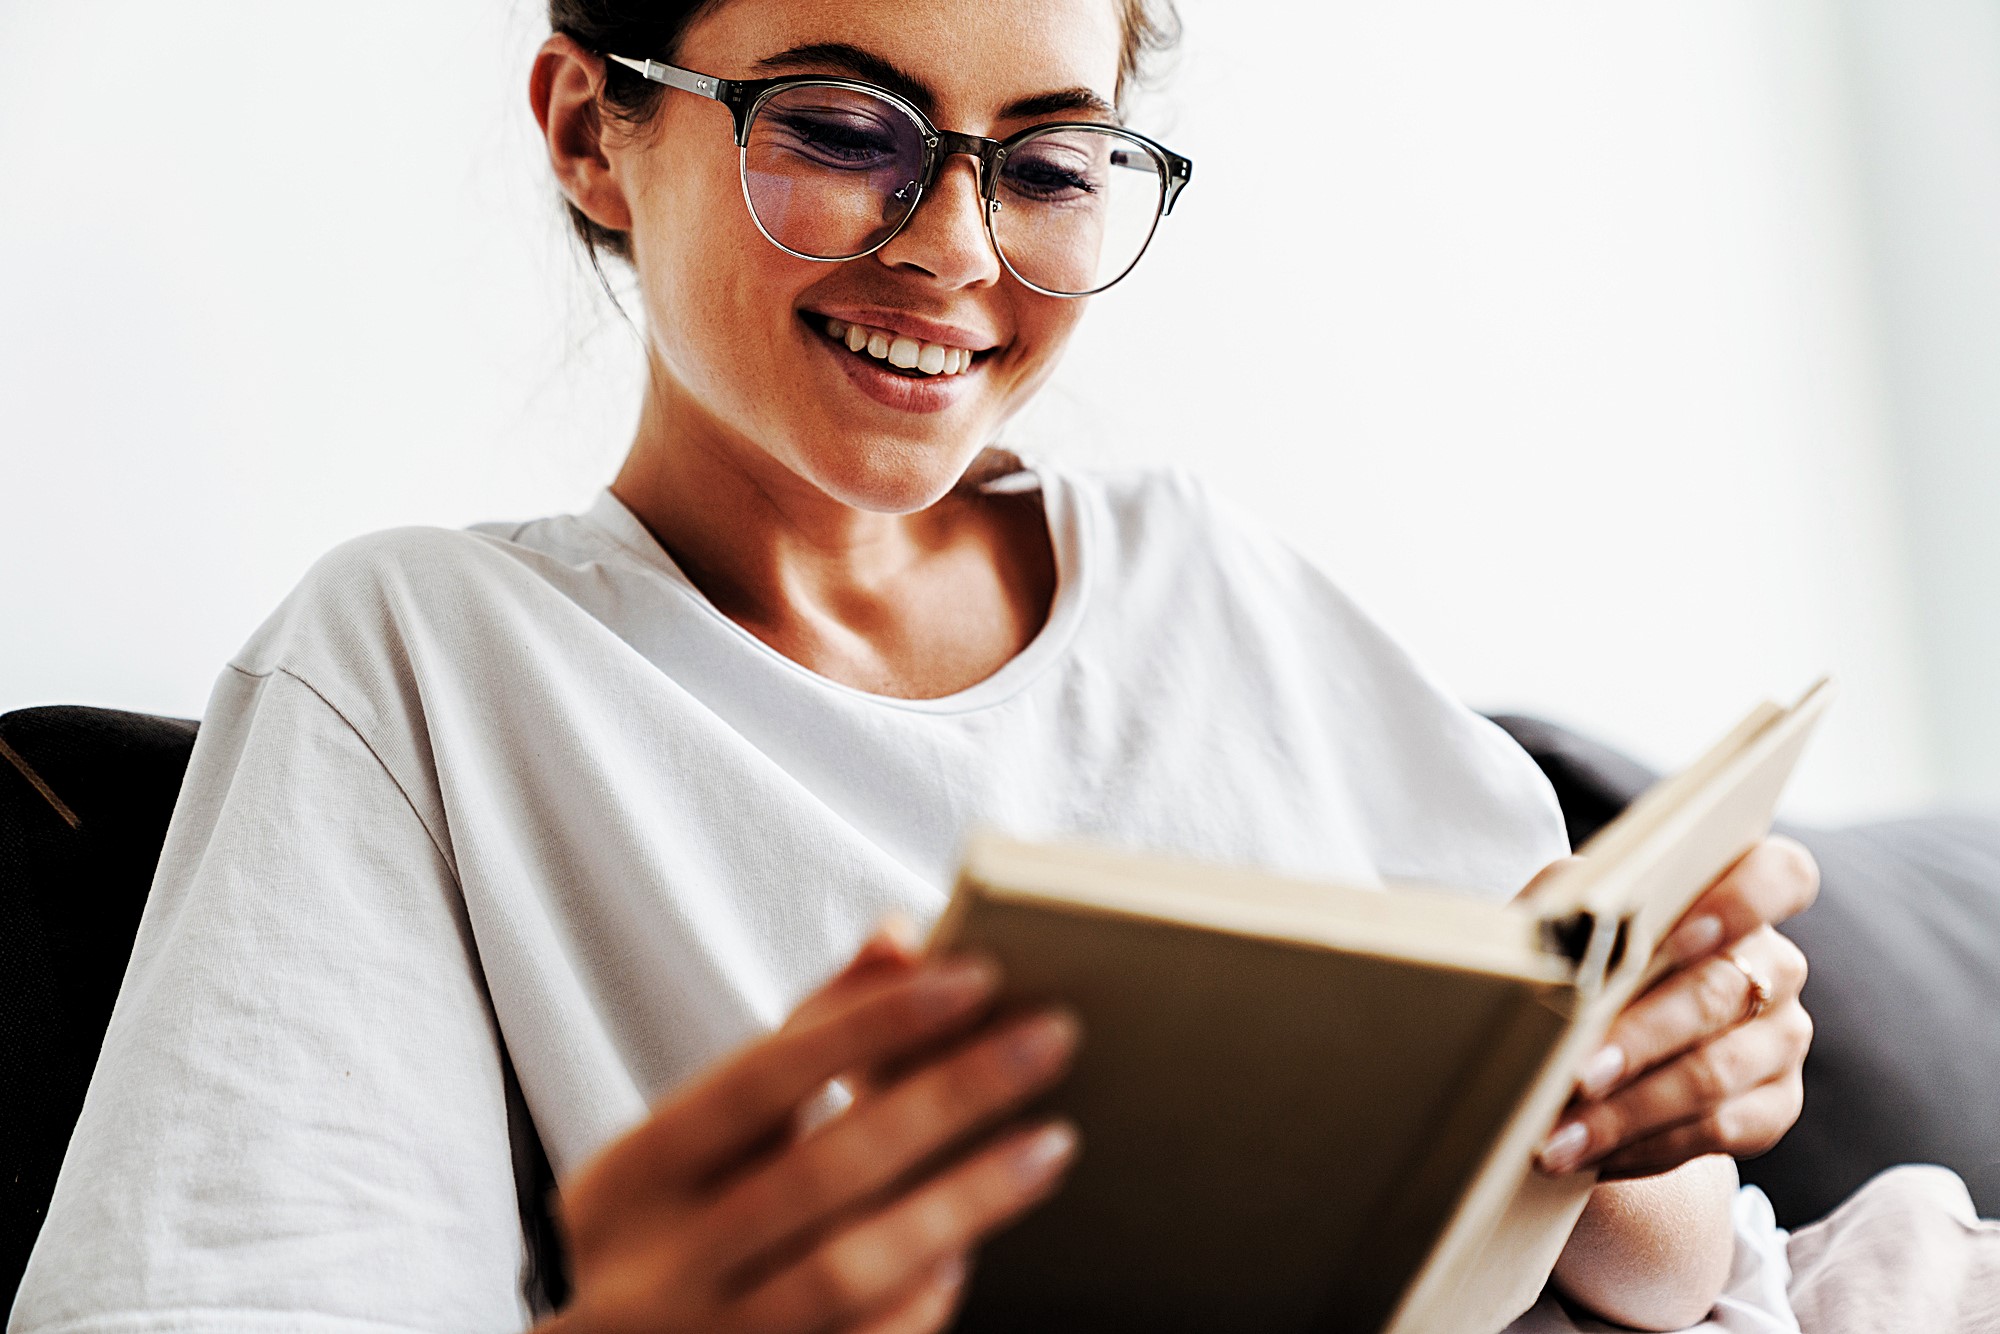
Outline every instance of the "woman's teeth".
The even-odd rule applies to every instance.
[[[852,352],[866,354],[901,369],[918,371],[925,375],[957,375],[969,368],[975,354],[967,349],[920,341],[910,337],[828,318],[825,329],[830,337],[845,344]]]

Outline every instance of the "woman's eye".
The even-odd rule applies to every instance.
[[[1007,161],[1001,179],[1014,194],[1033,202],[1047,203],[1080,202],[1099,192],[1100,184],[1093,174],[1079,162],[1070,162],[1061,157],[1037,155],[1018,155]]]
[[[844,167],[871,166],[896,155],[899,146],[893,132],[876,122],[837,113],[789,112],[778,118],[775,126],[793,149],[831,165]]]

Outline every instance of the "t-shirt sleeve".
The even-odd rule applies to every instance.
[[[1191,481],[1207,530],[1207,548],[1225,571],[1231,600],[1244,608],[1238,644],[1252,644],[1267,663],[1281,662],[1301,678],[1287,694],[1303,701],[1296,725],[1320,731],[1327,751],[1341,755],[1356,834],[1367,842],[1374,867],[1384,881],[1448,890],[1496,901],[1509,900],[1543,868],[1570,851],[1556,794],[1531,757],[1500,728],[1465,705],[1310,560],[1221,497]]]
[[[96,1330],[521,1330],[531,1321],[522,1286],[524,1251],[510,1155],[504,1059],[445,842],[368,743],[310,683],[282,669],[256,674],[228,667],[212,694],[85,1105],[8,1328],[18,1334]]]

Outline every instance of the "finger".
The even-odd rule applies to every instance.
[[[826,1008],[860,984],[909,971],[920,965],[921,957],[914,924],[904,915],[897,913],[885,917],[852,957],[832,976],[822,983],[797,1006],[785,1023],[791,1026],[824,1012]]]
[[[1781,835],[1766,838],[1724,873],[1687,912],[1661,948],[1670,962],[1685,963],[1744,936],[1759,926],[1784,921],[1807,908],[1816,898],[1820,881],[1818,864],[1809,851],[1795,840]]]
[[[920,1049],[968,1022],[991,998],[998,981],[997,968],[983,959],[957,959],[872,985],[822,1016],[763,1038],[699,1078],[618,1145],[619,1170],[645,1180],[684,1181],[712,1175],[748,1148],[787,1128],[798,1105],[829,1081],[856,1067],[875,1065]]]
[[[871,1318],[854,1330],[852,1334],[933,1334],[948,1327],[962,1298],[968,1267],[963,1257],[954,1257],[932,1271],[906,1296],[893,1302],[885,1312]]]
[[[921,943],[915,924],[906,914],[892,913],[883,918],[855,955],[827,985],[835,985],[844,981],[876,974],[885,969],[897,969],[916,966],[921,960]]]
[[[1008,1024],[911,1073],[890,1088],[729,1187],[704,1214],[700,1230],[712,1242],[711,1258],[722,1268],[750,1264],[789,1240],[877,1194],[981,1125],[989,1125],[1056,1081],[1069,1064],[1079,1037],[1075,1019],[1063,1011],[1045,1011]]]
[[[869,1313],[909,1285],[916,1277],[958,1254],[1046,1197],[1076,1153],[1075,1129],[1058,1122],[1011,1134],[923,1184],[886,1209],[843,1230],[754,1288],[732,1313],[744,1327],[772,1331],[815,1330]]]
[[[1662,1130],[1710,1114],[1723,1103],[1770,1080],[1795,1072],[1810,1037],[1810,1021],[1795,1001],[1686,1052],[1605,1099],[1573,1106],[1545,1143],[1539,1159],[1544,1170],[1559,1173],[1580,1168]]]
[[[841,970],[802,1001],[787,1019],[784,1028],[795,1028],[824,1016],[864,986],[911,972],[923,965],[917,926],[904,914],[894,912],[885,917],[857,952]],[[869,1092],[875,1082],[873,1071],[855,1071],[844,1079],[832,1081],[800,1108],[795,1129],[801,1136],[845,1110],[856,1098]]]
[[[1600,1161],[1598,1166],[1604,1179],[1651,1175],[1670,1170],[1693,1158],[1720,1151],[1739,1158],[1755,1156],[1772,1148],[1797,1119],[1803,1104],[1802,1080],[1795,1075],[1750,1089],[1704,1116],[1642,1138]]]
[[[1771,987],[1770,1006],[1774,1008],[1798,997],[1806,979],[1806,957],[1792,942],[1767,926],[1755,929],[1726,954],[1714,954],[1668,974],[1624,1010],[1614,1022],[1603,1045],[1580,1067],[1578,1092],[1585,1100],[1602,1098],[1665,1061],[1740,1023],[1750,1013],[1757,988],[1751,974]]]
[[[1751,933],[1724,953],[1746,975],[1746,986],[1751,994],[1763,990],[1763,1009],[1767,1010],[1797,999],[1802,993],[1808,977],[1809,967],[1807,957],[1795,942],[1768,926]]]
[[[851,963],[797,1013],[806,1014],[823,1002],[837,1000],[845,991],[857,983],[913,970],[924,965],[925,956],[918,929],[911,919],[899,912],[887,915]],[[856,1070],[847,1075],[815,1117],[810,1118],[803,1128],[812,1128],[871,1092],[892,1077],[896,1057],[892,1057],[886,1068],[881,1065]]]

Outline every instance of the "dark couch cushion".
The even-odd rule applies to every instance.
[[[197,733],[195,722],[85,707],[59,706],[18,711],[0,718],[0,989],[0,1311],[10,1304],[43,1220],[102,1043]],[[528,1251],[527,1289],[538,1310],[552,1310],[568,1296],[567,1274],[551,1209],[553,1174],[509,1068],[507,1083],[516,1154],[518,1200]]]
[[[1769,1193],[1781,1223],[1792,1227],[1820,1218],[1877,1171],[1902,1162],[1939,1162],[1963,1176],[1983,1216],[2000,1216],[2000,818],[1942,815],[1835,830],[1779,825],[1811,850],[1822,866],[1822,890],[1814,906],[1781,927],[1806,953],[1811,969],[1803,1000],[1817,1027],[1805,1070],[1805,1106],[1798,1124],[1772,1152],[1742,1164],[1743,1177]],[[1534,756],[1556,789],[1577,846],[1650,784],[1655,775],[1625,756],[1536,719],[1495,718]]]
[[[59,705],[0,716],[0,978],[0,1168],[0,1293],[12,1294],[41,1224],[119,987],[196,731],[193,721]]]

